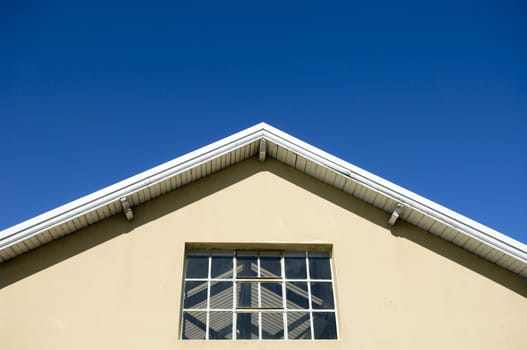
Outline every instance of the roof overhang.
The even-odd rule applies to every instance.
[[[235,134],[74,201],[0,232],[0,263],[63,236],[71,233],[199,179],[251,157],[258,157],[262,160],[269,156],[298,170],[387,212],[392,225],[397,219],[408,222],[522,276],[527,278],[527,246],[503,234],[459,214],[306,143],[264,123],[260,123]]]

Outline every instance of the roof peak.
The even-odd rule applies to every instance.
[[[478,254],[477,247],[485,245],[497,253],[487,258],[507,268],[514,265],[514,272],[527,276],[527,246],[505,235],[457,213],[296,138],[264,122],[260,122],[241,131],[145,171],[88,195],[4,230],[0,232],[0,262],[43,244],[37,238],[46,234],[54,239],[126,210],[122,199],[127,197],[127,205],[134,206],[202,177],[259,154],[262,139],[266,141],[266,152],[269,156],[365,201],[393,215],[397,207],[402,219],[465,248],[474,245],[470,250]],[[173,187],[171,180],[184,175],[186,180]],[[161,191],[161,184],[169,190]],[[212,171],[202,170],[208,166]]]

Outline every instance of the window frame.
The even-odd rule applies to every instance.
[[[304,340],[339,340],[339,331],[334,269],[333,264],[332,249],[309,246],[293,247],[274,246],[234,247],[219,247],[209,246],[205,247],[201,246],[187,246],[185,250],[183,272],[183,284],[182,289],[179,339],[185,339],[185,325],[188,320],[184,317],[189,317],[190,313],[205,313],[205,327],[203,340],[217,340],[211,337],[211,315],[215,316],[222,312],[230,312],[232,316],[229,340],[246,340],[255,338],[240,338],[238,334],[239,328],[237,324],[239,315],[247,313],[257,317],[258,333],[256,339],[261,340],[271,339],[290,340],[305,339],[303,338],[289,338],[289,317],[297,316],[301,314],[308,315],[309,319],[309,327],[310,337]],[[186,282],[202,282],[206,289],[206,308],[185,307]],[[213,285],[222,282],[232,283],[228,289],[232,289],[232,300],[229,308],[211,307]],[[262,283],[278,284],[281,288],[281,307],[262,307]],[[187,277],[188,258],[199,251],[207,258],[207,277]],[[289,307],[288,284],[294,284],[305,283],[307,291],[307,307]],[[282,321],[281,338],[266,338],[262,329],[264,317],[273,318],[264,314],[280,314]],[[238,306],[239,286],[249,282],[257,288],[257,306],[242,307]],[[232,259],[232,265],[227,278],[212,277],[213,258],[222,254],[228,254]],[[303,260],[306,274],[303,278],[289,278],[286,273],[286,259],[290,258],[292,254],[299,254]],[[314,302],[313,285],[329,284],[331,290],[330,299],[333,307],[316,308]],[[329,278],[312,278],[311,265],[317,255],[322,253],[327,257],[329,269]],[[280,277],[262,277],[262,257],[278,256],[280,264]],[[239,257],[252,253],[256,258],[256,276],[238,276],[239,266]],[[329,331],[332,337],[326,338],[317,337],[315,326],[315,317],[319,318],[322,313],[329,314],[331,325]],[[251,329],[250,336],[254,335]],[[254,325],[251,321],[250,328]]]

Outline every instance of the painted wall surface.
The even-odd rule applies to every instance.
[[[120,214],[0,265],[0,349],[201,349],[212,346],[217,350],[260,349],[355,349],[527,349],[527,283],[516,275],[403,222],[392,228],[386,225],[388,214],[272,160],[262,163],[251,159],[135,208],[135,220],[129,223]],[[332,243],[340,339],[332,341],[184,341],[179,339],[180,309],[185,242]]]

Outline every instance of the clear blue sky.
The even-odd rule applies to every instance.
[[[354,164],[526,243],[527,237],[527,6],[524,1],[504,1],[326,2],[295,2],[279,1],[128,3],[64,1],[60,2],[0,1],[0,229],[3,229],[262,121],[266,122]]]

